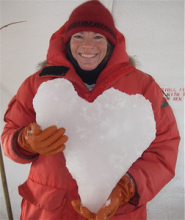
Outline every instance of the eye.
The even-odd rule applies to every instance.
[[[78,39],[82,39],[84,37],[80,34],[76,34],[72,36],[74,37],[72,38]]]
[[[100,34],[96,34],[94,37],[94,39],[100,40],[101,39],[106,38],[104,36]]]
[[[99,36],[96,36],[95,39],[101,39],[103,37]]]
[[[103,38],[103,36],[99,35],[98,35],[93,38],[98,40]]]

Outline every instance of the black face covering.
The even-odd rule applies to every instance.
[[[79,75],[83,82],[89,85],[95,84],[98,78],[98,77],[103,69],[106,65],[111,55],[113,49],[113,45],[109,43],[108,42],[108,47],[106,56],[105,57],[102,61],[95,69],[91,70],[85,70],[81,69],[77,62],[72,55],[69,44],[69,41],[66,46],[67,50],[67,59],[71,62],[75,69],[77,74]]]

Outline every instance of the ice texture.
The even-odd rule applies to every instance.
[[[66,129],[66,134],[69,138],[66,144],[66,149],[63,151],[66,159],[66,165],[69,171],[78,184],[78,191],[83,205],[87,207],[93,212],[97,212],[106,201],[110,193],[120,179],[128,170],[132,163],[136,161],[149,146],[151,142],[155,139],[156,125],[151,104],[149,100],[139,94],[133,95],[129,95],[112,88],[106,90],[103,94],[96,98],[94,102],[90,103],[79,97],[71,82],[61,78],[48,81],[41,84],[33,101],[34,108],[36,112],[36,122],[44,129],[52,124]]]

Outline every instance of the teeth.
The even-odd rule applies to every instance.
[[[81,54],[82,57],[88,58],[92,58],[96,56],[96,55],[85,54]]]

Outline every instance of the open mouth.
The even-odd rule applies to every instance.
[[[81,57],[86,58],[93,58],[97,55],[95,54],[80,54]]]

